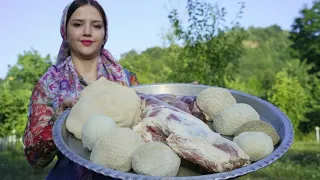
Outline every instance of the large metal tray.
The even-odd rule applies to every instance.
[[[132,172],[125,173],[104,167],[91,162],[89,160],[90,153],[84,150],[81,141],[75,138],[72,134],[67,131],[65,124],[67,118],[70,110],[66,110],[60,118],[55,122],[53,130],[53,138],[56,145],[63,155],[76,163],[85,167],[91,170],[109,177],[120,179],[133,179],[137,180],[152,179],[184,179],[182,180],[191,179],[199,180],[208,179],[226,179],[235,178],[258,170],[271,164],[283,155],[291,146],[293,139],[293,127],[288,117],[272,104],[261,99],[244,93],[229,89],[238,102],[246,103],[254,107],[260,115],[262,120],[271,123],[278,133],[281,139],[281,141],[275,148],[274,152],[265,158],[250,165],[232,171],[207,175],[201,175],[191,168],[186,166],[182,168],[177,177],[170,178],[149,176],[139,175]],[[196,95],[201,91],[209,87],[205,85],[181,84],[155,84],[153,85],[142,85],[134,87],[138,92],[150,94],[160,94],[169,93],[177,95]]]

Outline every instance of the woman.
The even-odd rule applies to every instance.
[[[93,0],[75,0],[65,8],[62,18],[60,30],[63,40],[59,53],[57,63],[48,69],[35,86],[31,98],[29,107],[28,122],[25,131],[23,142],[25,146],[25,154],[32,167],[36,169],[42,169],[52,162],[53,159],[57,154],[58,160],[55,166],[50,172],[47,179],[71,180],[74,179],[92,179],[93,173],[77,165],[63,156],[57,149],[53,141],[52,134],[53,125],[58,116],[68,107],[72,107],[84,87],[103,76],[112,81],[115,81],[123,85],[130,86],[139,84],[134,74],[121,67],[114,59],[108,51],[103,48],[108,36],[108,22],[104,11],[97,1]]]
[[[60,31],[63,39],[59,53],[57,63],[48,69],[35,86],[30,100],[28,120],[23,140],[25,147],[25,154],[32,167],[36,169],[42,169],[52,162],[53,159],[57,154],[58,160],[54,167],[50,172],[47,179],[61,180],[84,179],[97,179],[98,176],[103,177],[74,163],[62,155],[57,149],[53,141],[52,134],[52,128],[55,121],[66,108],[72,107],[75,103],[84,87],[103,76],[109,80],[114,81],[126,86],[132,86],[140,84],[134,74],[121,67],[107,50],[103,48],[108,36],[108,22],[104,11],[97,1],[93,0],[75,0],[65,8],[61,21],[61,27]]]

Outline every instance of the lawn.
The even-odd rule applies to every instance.
[[[280,159],[269,166],[255,172],[239,178],[241,180],[270,180],[280,179],[301,180],[320,179],[320,143],[295,142],[287,153]],[[23,155],[21,148],[17,147],[0,151],[0,180],[25,180],[26,178],[32,180],[37,180],[44,179],[49,170],[53,165],[53,163],[47,168],[41,171],[32,169],[27,163]]]

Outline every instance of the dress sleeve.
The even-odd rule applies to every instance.
[[[55,120],[55,115],[54,110],[51,105],[52,101],[49,97],[42,83],[38,82],[35,87],[32,93],[29,106],[28,119],[27,125],[24,133],[23,142],[25,147],[24,152],[28,162],[33,168],[38,169],[42,169],[52,162],[53,159],[57,152],[57,149],[54,143],[52,136],[52,130],[53,124]]]

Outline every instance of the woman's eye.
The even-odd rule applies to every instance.
[[[74,23],[73,26],[76,27],[80,27],[82,25],[79,23]]]
[[[102,28],[102,25],[94,25],[95,28],[100,29]]]

